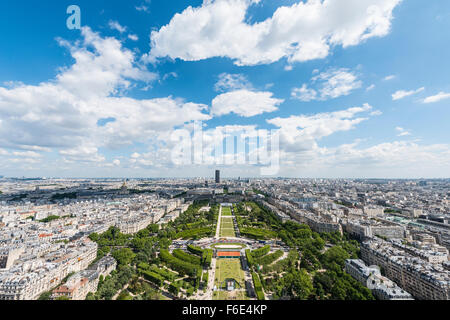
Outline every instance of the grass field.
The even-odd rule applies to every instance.
[[[247,299],[245,288],[245,281],[244,272],[241,267],[240,259],[218,259],[216,264],[215,279],[215,286],[219,287],[226,279],[235,279],[238,283],[236,290],[232,292],[222,291],[216,291],[213,296],[214,300],[243,300]],[[242,288],[245,291],[241,291]]]
[[[219,236],[222,237],[235,237],[234,224],[234,223],[231,217],[223,217],[221,221],[220,230],[220,232]]]
[[[222,216],[232,216],[232,213],[230,208],[228,207],[222,207]]]

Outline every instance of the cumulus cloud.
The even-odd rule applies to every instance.
[[[219,92],[223,92],[244,89],[252,89],[252,86],[245,75],[241,74],[233,74],[223,73],[218,76],[218,80],[215,85],[215,90]]]
[[[450,93],[441,92],[436,95],[427,97],[423,101],[423,103],[427,104],[434,103],[450,98]]]
[[[246,23],[246,16],[251,5],[260,2],[255,0],[207,0],[199,7],[188,7],[181,13],[175,15],[170,22],[159,30],[151,32],[151,51],[147,57],[147,61],[154,61],[158,58],[167,57],[189,61],[196,61],[216,57],[228,57],[238,65],[252,65],[272,63],[285,57],[290,63],[326,58],[334,46],[348,47],[356,45],[372,37],[381,37],[389,34],[394,9],[402,0],[314,0],[300,1],[290,6],[281,6],[266,20],[253,24]]]
[[[315,87],[315,89],[309,88],[307,84],[303,84],[301,88],[294,88],[291,93],[291,96],[296,99],[306,102],[317,100],[325,101],[326,100],[348,95],[355,89],[361,88],[362,82],[358,80],[357,76],[348,69],[342,68],[340,69],[332,69],[314,76],[311,80]]]
[[[329,148],[325,147],[319,147],[295,153],[282,150],[280,156],[282,162],[280,175],[288,177],[322,177],[345,178],[408,178],[441,177],[447,176],[450,165],[450,144],[421,145],[416,142],[404,141],[387,142],[365,147],[360,146],[362,140],[357,140],[352,143]]]
[[[137,83],[147,84],[157,79],[157,75],[138,65],[134,53],[122,46],[121,42],[114,38],[104,38],[86,26],[82,31],[83,40],[72,44],[59,38],[59,43],[70,51],[75,63],[69,67],[61,69],[55,79],[36,85],[22,85],[10,88],[0,87],[0,146],[9,149],[22,149],[36,152],[57,150],[67,162],[101,162],[106,159],[99,152],[99,148],[117,148],[137,142],[145,143],[160,135],[167,135],[174,127],[197,120],[208,120],[211,116],[203,112],[209,108],[205,105],[188,102],[170,97],[140,100],[124,97],[122,93]],[[98,119],[116,119],[102,126],[98,126]]]
[[[216,97],[212,102],[212,108],[211,112],[215,117],[232,113],[245,117],[252,117],[264,113],[278,110],[277,106],[284,102],[285,100],[273,98],[273,93],[269,92],[255,92],[243,89],[244,90],[238,90],[222,94]]]
[[[267,120],[267,122],[279,128],[280,136],[280,144],[283,150],[289,152],[303,152],[316,149],[318,146],[316,141],[340,131],[348,131],[354,129],[356,125],[369,119],[366,117],[355,117],[356,115],[370,111],[372,108],[369,104],[365,104],[361,107],[350,108],[345,110],[327,113],[321,113],[313,115],[307,115],[291,116],[287,118],[276,118]]]
[[[392,96],[393,101],[399,100],[404,98],[410,96],[417,94],[425,90],[425,89],[426,88],[422,87],[416,90],[407,91],[403,90],[396,91]]]

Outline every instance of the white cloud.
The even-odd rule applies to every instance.
[[[390,75],[386,76],[383,80],[385,81],[389,81],[392,80],[396,78],[396,75]]]
[[[178,74],[175,72],[172,72],[164,74],[163,78],[162,80],[164,81],[170,78],[178,78]]]
[[[426,88],[422,87],[416,90],[407,91],[403,90],[396,91],[393,95],[392,93],[392,99],[395,101],[402,99],[406,97],[414,95],[421,92],[425,90],[425,89]]]
[[[137,6],[134,8],[138,11],[143,12],[149,12],[149,8],[147,6],[143,5],[139,6]]]
[[[348,131],[354,129],[356,125],[369,119],[366,117],[355,118],[357,114],[368,112],[373,109],[370,105],[365,104],[361,107],[350,108],[345,110],[327,113],[321,113],[313,115],[307,115],[293,116],[286,118],[276,118],[267,120],[268,123],[280,128],[280,145],[283,150],[287,152],[303,152],[313,150],[318,148],[317,141],[340,131]]]
[[[218,80],[216,84],[215,85],[215,90],[219,92],[223,92],[232,91],[243,89],[247,89],[251,90],[252,86],[245,75],[241,74],[233,74],[223,73],[218,76]]]
[[[315,100],[318,100],[318,95],[317,91],[313,89],[308,89],[307,84],[303,84],[301,88],[296,88],[292,89],[291,96],[296,99],[298,99],[302,101],[307,102]]]
[[[250,0],[207,0],[199,7],[194,8],[190,6],[181,13],[174,16],[169,24],[151,33],[151,50],[146,59],[151,62],[160,57],[167,57],[189,61],[196,61],[216,57],[227,57],[235,61],[236,65],[252,65],[272,63],[286,57],[289,62],[300,62],[324,58],[329,55],[332,47],[337,46],[347,47],[356,45],[372,37],[382,37],[389,33],[393,17],[392,12],[401,0],[334,0],[322,1],[314,0],[302,1],[289,6],[279,7],[270,18],[251,25],[245,22],[249,7],[260,1]]]
[[[408,136],[412,134],[403,128],[401,127],[396,127],[396,131],[400,132],[399,133],[398,136],[402,137],[403,136]]]
[[[333,69],[319,74],[311,79],[313,84],[318,84],[315,89],[309,89],[305,83],[301,88],[294,88],[291,93],[292,97],[306,102],[314,100],[321,100],[323,101],[348,95],[355,89],[361,88],[363,82],[357,80],[357,76],[344,67],[340,69]]]
[[[285,100],[273,98],[273,93],[269,92],[255,92],[244,89],[221,94],[212,101],[212,108],[211,113],[216,116],[227,115],[225,114],[233,113],[245,117],[252,117],[267,112],[272,112],[278,110],[277,106],[284,102]]]
[[[347,176],[354,177],[368,177],[372,178],[377,177],[420,178],[425,176],[430,177],[441,177],[449,173],[450,163],[449,159],[450,151],[450,145],[420,145],[413,142],[399,141],[383,143],[366,148],[357,148],[357,143],[349,145],[344,145],[331,149],[325,149],[321,150],[321,156],[314,162],[322,164],[322,173],[324,167],[328,168],[329,172],[339,170],[341,175],[347,171]]]
[[[110,20],[108,26],[113,30],[115,30],[121,33],[123,33],[127,31],[127,27],[125,27],[119,24],[117,21],[114,21]]]
[[[372,112],[369,114],[372,116],[379,116],[383,114],[380,110],[376,110]]]
[[[436,95],[427,97],[423,101],[423,103],[429,104],[430,103],[435,103],[443,100],[448,99],[450,98],[450,93],[441,92]]]
[[[374,89],[376,86],[373,84],[371,85],[365,89],[367,90],[365,91],[370,91]]]
[[[197,120],[208,120],[211,116],[203,112],[209,108],[205,105],[188,102],[173,97],[140,100],[124,97],[123,93],[133,85],[141,83],[147,84],[158,77],[136,63],[135,55],[130,50],[123,48],[121,42],[114,38],[105,38],[85,27],[82,31],[83,40],[73,44],[62,40],[58,42],[69,50],[76,63],[67,68],[60,69],[56,78],[35,86],[31,85],[23,85],[11,88],[0,87],[0,147],[36,151],[58,151],[67,163],[80,162],[100,163],[106,160],[99,152],[99,148],[116,148],[136,142],[151,143],[153,139],[166,135],[175,127]],[[109,122],[101,127],[97,125],[98,119],[114,118],[115,122]]]
[[[42,155],[36,152],[32,151],[28,151],[24,152],[13,152],[13,154],[14,156],[30,158],[38,158],[42,157]]]
[[[140,38],[136,35],[134,34],[130,34],[129,33],[128,38],[133,41],[138,41],[139,39]]]
[[[65,161],[70,162],[103,162],[106,160],[104,156],[98,153],[98,149],[93,143],[89,142],[84,142],[84,143],[72,148],[69,148],[59,151],[59,154],[63,156]]]

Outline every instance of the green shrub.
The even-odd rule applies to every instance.
[[[154,283],[160,287],[164,282],[164,281],[163,277],[156,273],[151,271],[144,271],[143,274],[145,279],[149,281]]]
[[[263,247],[252,251],[252,256],[256,259],[261,257],[269,253],[270,251],[270,247],[271,246],[267,245]]]
[[[256,259],[256,263],[263,266],[268,265],[269,265],[283,256],[283,251],[281,250],[279,250],[271,254],[266,255],[258,259]]]
[[[192,245],[188,245],[187,247],[188,251],[190,251],[192,253],[197,255],[202,256],[204,252],[204,250],[199,247],[194,246]]]
[[[182,274],[186,274],[192,276],[196,276],[197,274],[197,270],[201,267],[198,265],[194,265],[192,264],[179,259],[170,254],[168,250],[160,250],[160,256],[161,260],[168,264],[170,268]]]
[[[187,253],[182,250],[178,249],[175,249],[172,254],[177,258],[179,259],[195,265],[200,265],[201,263],[201,259],[198,257]]]
[[[265,297],[262,289],[262,285],[259,277],[257,273],[253,272],[252,271],[252,275],[255,291],[258,300],[265,300]]]

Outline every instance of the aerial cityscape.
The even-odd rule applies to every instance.
[[[0,231],[0,300],[70,299],[79,300],[191,299],[196,300],[298,299],[369,300],[450,300],[450,264],[449,259],[450,235],[449,212],[450,180],[239,179],[221,179],[219,170],[210,179],[139,179],[123,181],[116,179],[4,179],[0,181],[1,194]]]
[[[107,301],[140,301],[188,306],[177,315],[257,315],[272,311],[270,303],[323,303],[327,301],[436,301],[450,301],[450,79],[450,2],[401,0],[224,0],[34,1],[3,1],[0,5],[0,284],[0,303],[15,304],[18,300],[52,304]],[[220,310],[209,304],[243,302]],[[242,309],[246,302],[255,309]]]

